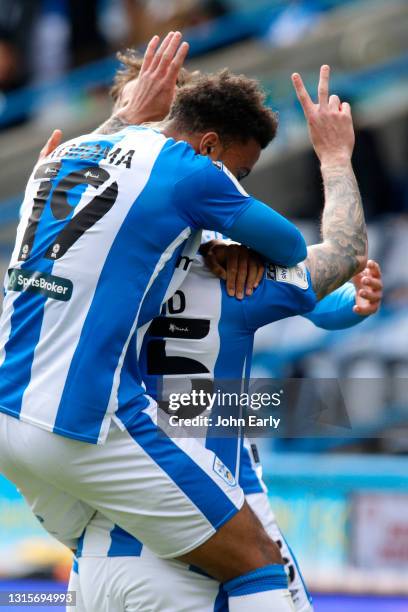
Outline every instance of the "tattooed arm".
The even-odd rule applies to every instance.
[[[322,243],[309,247],[307,262],[316,296],[320,299],[363,270],[367,260],[367,236],[361,199],[358,187],[351,164],[343,166],[322,167],[325,192],[325,206],[322,219]]]
[[[122,130],[131,124],[125,120],[117,115],[113,115],[99,127],[94,131],[100,134],[105,134],[107,135],[115,133]]]
[[[367,260],[367,237],[361,198],[351,162],[355,139],[350,104],[342,103],[337,95],[329,95],[329,83],[330,67],[326,65],[321,67],[318,89],[318,103],[313,103],[298,73],[292,75],[293,84],[306,118],[312,143],[321,164],[325,193],[325,204],[322,221],[322,243],[309,248],[307,261],[311,274],[313,286],[319,299],[331,292],[364,268]]]

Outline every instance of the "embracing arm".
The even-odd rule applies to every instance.
[[[351,164],[347,164],[343,166],[332,166],[322,167],[322,173],[325,191],[325,205],[322,220],[322,243],[308,247],[307,265],[310,271],[313,287],[319,300],[330,293],[363,269],[366,263],[367,251],[367,237],[364,216],[360,194]]]
[[[381,305],[383,294],[382,272],[379,264],[373,260],[369,260],[365,269],[360,273],[353,277],[352,282],[347,283],[329,295],[325,297],[315,306],[314,310],[304,315],[317,326],[329,330],[336,330],[349,328],[362,322],[369,316],[377,313]]]
[[[356,292],[353,284],[348,282],[329,295],[322,299],[311,312],[302,315],[318,327],[328,330],[337,330],[349,328],[360,323],[365,320],[365,317],[358,314],[353,310],[356,302]]]
[[[287,219],[271,208],[257,200],[253,200],[252,204],[237,219],[228,232],[229,237],[239,243],[247,245],[262,255],[268,261],[281,265],[291,267],[304,260],[306,256],[306,244],[303,236],[298,228]]]

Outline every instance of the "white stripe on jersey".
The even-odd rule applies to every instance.
[[[134,149],[134,164],[139,169],[130,176],[126,182],[120,179],[120,168],[100,162],[100,167],[108,166],[112,178],[110,183],[119,180],[120,197],[114,207],[98,222],[93,231],[87,231],[60,260],[55,261],[52,274],[69,279],[73,282],[75,295],[68,303],[55,300],[46,300],[43,321],[39,341],[36,347],[31,373],[31,380],[24,393],[21,412],[21,419],[41,426],[52,431],[69,369],[74,354],[107,256],[119,230],[131,207],[147,183],[154,164],[166,141],[164,136],[154,131],[133,131],[120,142],[121,150]],[[98,190],[88,187],[82,197],[80,205],[87,203],[100,191],[104,191],[108,185],[104,183]],[[86,135],[71,141],[79,144],[91,140],[90,136]],[[10,266],[17,266],[18,250],[16,250]],[[64,313],[64,333],[61,335],[61,313],[62,308]],[[78,267],[78,250],[81,250],[81,260],[84,266]],[[104,425],[104,434],[109,421],[105,416]]]
[[[187,240],[180,257],[181,260],[185,260],[187,265],[183,265],[184,262],[177,266],[166,292],[163,302],[164,304],[169,300],[184,281],[194,259],[197,255],[202,239],[202,231],[196,232]]]
[[[117,393],[120,382],[120,375],[126,353],[131,339],[135,332],[141,308],[145,297],[157,276],[172,256],[177,247],[185,241],[191,233],[191,228],[186,228],[169,246],[162,254],[157,264],[143,295],[134,323],[124,346],[114,375],[114,379],[110,398],[107,412],[104,419],[99,437],[99,442],[105,439],[109,431],[110,419],[112,415],[118,408],[118,397]]]

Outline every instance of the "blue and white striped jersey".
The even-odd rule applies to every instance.
[[[167,396],[166,389],[179,392],[190,391],[191,379],[219,379],[242,380],[250,376],[255,331],[265,325],[284,318],[311,311],[316,304],[316,296],[311,286],[309,273],[303,263],[290,269],[268,263],[263,279],[253,295],[241,301],[228,296],[225,283],[216,278],[205,265],[201,256],[197,255],[191,265],[189,273],[180,287],[163,308],[162,315],[139,329],[139,345],[141,349],[139,363],[148,394],[155,398],[159,395]],[[205,442],[234,474],[239,462],[239,451],[236,439],[208,435]],[[246,472],[252,479],[254,474]]]
[[[227,295],[224,282],[217,279],[205,266],[201,257],[197,256],[191,263],[190,271],[183,283],[163,309],[163,314],[139,330],[141,350],[139,362],[148,391],[154,396],[160,383],[167,378],[171,381],[198,378],[240,378],[249,376],[255,331],[264,325],[295,314],[302,314],[318,325],[324,325],[326,312],[331,317],[331,328],[343,328],[362,321],[362,317],[356,318],[352,312],[355,296],[354,288],[348,284],[316,305],[316,297],[311,286],[309,274],[303,264],[291,269],[268,264],[262,283],[252,296],[239,301]],[[238,476],[238,480],[246,496],[266,491],[262,478],[262,470],[256,448],[248,439],[240,446],[239,438],[217,438],[209,436],[203,443],[215,452],[229,469]],[[77,556],[138,556],[152,554],[136,539],[98,513],[82,535]],[[206,240],[215,236],[207,232]],[[335,307],[339,314],[335,315]]]
[[[137,368],[128,376],[128,351],[133,351],[130,342],[139,323],[139,312],[149,289],[154,282],[155,291],[144,310],[145,321],[157,316],[164,299],[175,291],[184,278],[185,270],[181,266],[173,276],[179,256],[194,256],[200,239],[200,229],[204,226],[226,233],[237,218],[255,202],[221,165],[215,166],[209,159],[196,154],[188,144],[168,139],[153,129],[130,127],[112,136],[106,136],[95,133],[77,138],[62,145],[45,161],[36,166],[28,183],[15,245],[5,283],[4,307],[0,323],[0,411],[59,434],[92,443],[104,443],[112,416],[121,404],[121,387],[127,404],[131,401],[133,414],[148,404]]]

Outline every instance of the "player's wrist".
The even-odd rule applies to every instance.
[[[351,168],[351,153],[337,153],[335,154],[328,154],[320,156],[320,164],[322,171],[327,169],[336,168],[341,168],[343,167],[349,169]]]
[[[118,118],[129,125],[141,125],[145,123],[150,123],[162,120],[165,115],[160,109],[153,108],[142,110],[143,109],[137,110],[133,109],[130,104],[126,106],[115,114]]]

